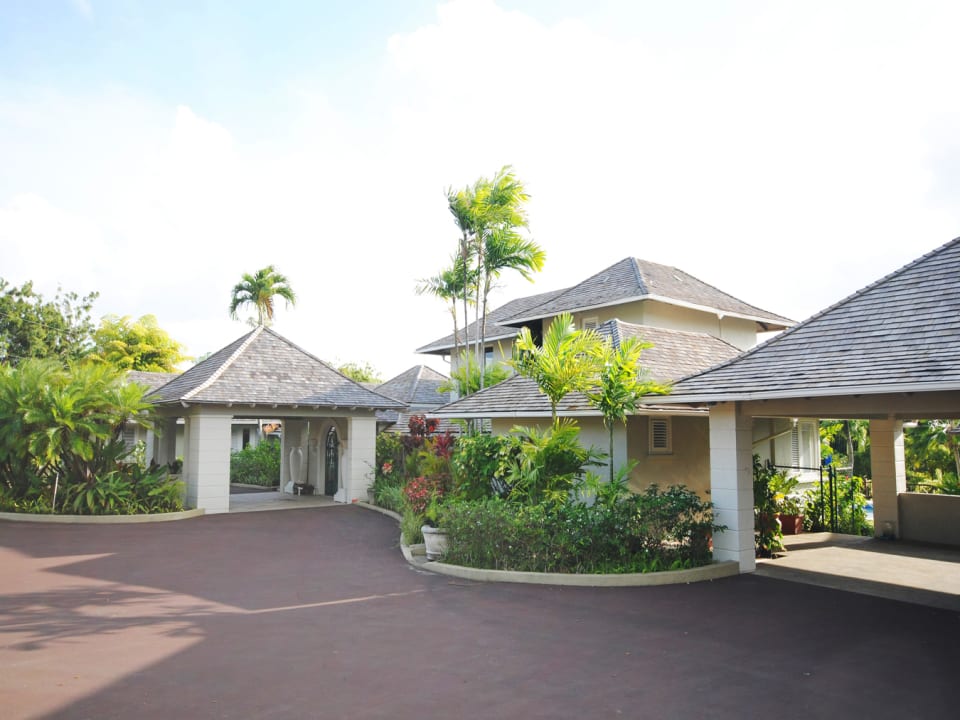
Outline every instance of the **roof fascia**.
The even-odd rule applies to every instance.
[[[658,404],[690,404],[732,402],[743,402],[757,400],[770,400],[808,398],[816,398],[857,395],[871,395],[960,391],[960,383],[922,383],[903,385],[842,386],[831,388],[814,388],[776,391],[742,392],[725,394],[707,393],[682,394],[665,396],[651,396],[650,403],[654,403],[654,397],[658,398]],[[641,398],[641,403],[647,404],[646,399]]]
[[[510,324],[527,322],[554,316],[562,312],[574,313],[627,304],[633,302],[652,300],[667,304],[717,315],[721,317],[731,317],[755,322],[767,326],[769,331],[781,330],[790,327],[795,323],[788,325],[772,318],[745,314],[687,302],[664,296],[652,294],[636,295],[614,301],[560,310],[546,314],[511,318],[500,321],[500,324]]]

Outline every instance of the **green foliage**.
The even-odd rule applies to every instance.
[[[401,528],[402,540],[404,544],[409,545],[417,544],[423,542],[422,528],[423,524],[423,517],[405,505],[402,513]]]
[[[379,383],[383,382],[382,378],[379,372],[373,365],[368,362],[361,363],[355,362],[345,362],[336,367],[337,371],[358,383]]]
[[[510,445],[510,440],[502,436],[473,433],[459,437],[452,458],[453,483],[452,492],[458,497],[469,500],[477,500],[491,496],[496,493],[495,478],[499,477],[500,466],[507,449]]]
[[[626,495],[610,503],[547,505],[517,505],[498,498],[448,503],[444,511],[443,524],[450,543],[445,562],[483,568],[545,572],[596,573],[646,572],[697,566],[711,562],[710,535],[721,528],[712,524],[712,507],[688,489],[678,486],[662,491],[654,485],[642,495]]]
[[[873,535],[873,526],[867,519],[865,510],[866,498],[864,493],[865,481],[860,477],[855,476],[851,477],[838,476],[835,480],[834,498],[830,498],[829,485],[825,479],[823,490],[818,487],[807,491],[803,496],[804,506],[804,527],[813,531],[830,531],[858,535]]]
[[[484,384],[487,301],[497,279],[506,270],[516,270],[526,279],[541,269],[545,260],[545,253],[535,242],[523,236],[520,231],[528,227],[525,205],[529,199],[522,182],[518,180],[509,166],[504,166],[491,178],[482,178],[460,190],[447,189],[448,208],[461,234],[457,255],[452,268],[428,283],[432,292],[452,303],[456,336],[456,298],[449,296],[458,293],[463,302],[464,328],[468,327],[468,304],[474,304],[476,314],[474,338],[464,337],[465,351],[472,342],[477,354],[475,363],[480,367],[481,388]],[[457,351],[462,359],[466,354],[459,354],[460,346],[457,338]]]
[[[541,391],[550,400],[553,423],[557,424],[557,406],[564,396],[574,391],[587,392],[594,387],[600,370],[603,344],[598,334],[592,330],[576,330],[570,313],[561,313],[551,323],[544,335],[542,344],[537,346],[528,327],[522,328],[516,341],[514,356],[510,363],[520,375],[533,379]]]
[[[0,277],[0,363],[7,365],[16,365],[24,360],[32,358],[52,358],[62,362],[79,360],[89,352],[94,327],[89,315],[98,293],[94,292],[82,297],[73,292],[62,294],[59,290],[53,300],[47,301],[38,293],[34,291],[32,282],[26,282],[19,288],[10,285]]]
[[[566,503],[575,481],[583,476],[588,466],[597,464],[604,456],[594,448],[584,448],[579,441],[579,429],[574,421],[567,419],[542,432],[535,428],[514,427],[508,439],[508,445],[501,455],[501,463],[496,479],[502,482],[505,490],[511,500],[529,505],[546,501],[556,504]]]
[[[958,473],[960,473],[960,444],[955,433],[951,432],[956,425],[955,422],[932,420],[918,422],[915,427],[906,428],[904,434],[906,469],[908,488],[921,492],[937,492],[951,494],[958,494]]]
[[[374,490],[375,503],[379,506],[398,513],[403,513],[404,509],[405,500],[402,487],[398,486],[383,486],[377,487],[375,483]]]
[[[271,438],[265,438],[255,445],[250,445],[239,451],[231,453],[230,464],[230,481],[234,483],[240,483],[270,487],[278,486],[280,480],[281,462],[281,449],[280,442]]]
[[[642,342],[636,338],[627,338],[616,347],[612,341],[603,342],[599,359],[599,369],[596,386],[586,394],[591,405],[602,413],[609,435],[609,479],[614,480],[614,469],[612,461],[614,454],[614,423],[619,422],[626,424],[627,415],[636,411],[641,396],[651,394],[665,394],[669,392],[668,386],[649,379],[640,364],[642,350],[654,347],[651,343]]]
[[[276,271],[272,264],[251,275],[244,273],[240,282],[235,285],[232,291],[229,312],[231,318],[238,319],[237,310],[245,306],[253,306],[257,312],[257,325],[271,325],[274,317],[274,298],[279,297],[285,300],[288,307],[296,304],[296,295],[285,276]]]
[[[778,511],[775,486],[782,484],[785,473],[775,468],[769,462],[761,463],[759,456],[753,455],[753,490],[755,525],[754,531],[755,539],[755,549],[757,557],[772,557],[776,554],[785,551],[781,526],[776,516]]]
[[[468,358],[467,361],[451,372],[449,381],[440,386],[440,392],[448,392],[455,389],[461,398],[474,393],[485,387],[491,387],[507,379],[510,375],[510,371],[502,365],[493,365],[486,367],[482,372],[478,365]]]
[[[155,372],[175,372],[179,363],[192,359],[182,354],[183,346],[171,338],[159,325],[155,316],[145,315],[135,321],[129,316],[108,315],[101,320],[101,324],[94,334],[92,356],[119,369]]]
[[[166,469],[146,471],[134,460],[120,437],[125,421],[148,427],[151,422],[150,406],[143,401],[144,388],[124,382],[122,373],[107,365],[79,362],[63,367],[53,360],[27,360],[16,367],[0,366],[0,496],[6,507],[22,508],[39,507],[59,511],[97,514],[157,511],[179,503],[179,491],[166,487]]]

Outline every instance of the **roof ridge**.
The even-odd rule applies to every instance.
[[[714,372],[753,355],[772,343],[777,342],[801,330],[814,321],[866,294],[882,284],[906,272],[915,266],[942,252],[960,242],[960,236],[953,239],[874,281],[800,322],[780,332],[776,335],[731,359],[699,372],[684,377],[683,382],[711,372]]]
[[[638,288],[640,290],[642,295],[649,295],[650,293],[641,273],[639,265],[640,259],[635,256],[631,256],[629,259],[631,262]],[[647,260],[642,262],[648,262]]]
[[[211,385],[222,376],[222,375],[256,338],[260,336],[266,327],[264,325],[260,325],[254,329],[234,352],[207,380],[188,392],[183,396],[182,400],[188,400]]]

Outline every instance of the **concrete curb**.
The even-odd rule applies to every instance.
[[[132,515],[105,515],[95,516],[73,515],[35,514],[0,512],[0,520],[23,522],[63,524],[131,524],[176,521],[199,517],[205,514],[205,509],[192,509],[178,512]]]
[[[736,575],[740,572],[738,563],[733,561],[714,562],[709,565],[690,569],[644,573],[616,574],[581,574],[524,572],[470,568],[435,561],[416,563],[417,567],[436,573],[479,582],[499,582],[586,587],[634,587],[682,584],[712,580]]]

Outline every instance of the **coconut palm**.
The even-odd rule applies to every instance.
[[[242,306],[252,305],[256,308],[258,316],[257,322],[258,326],[268,326],[272,323],[274,315],[274,297],[280,297],[284,299],[288,307],[296,304],[296,295],[285,276],[277,272],[273,265],[269,265],[252,275],[244,273],[240,282],[233,288],[229,310],[231,318],[238,319],[237,310]]]

